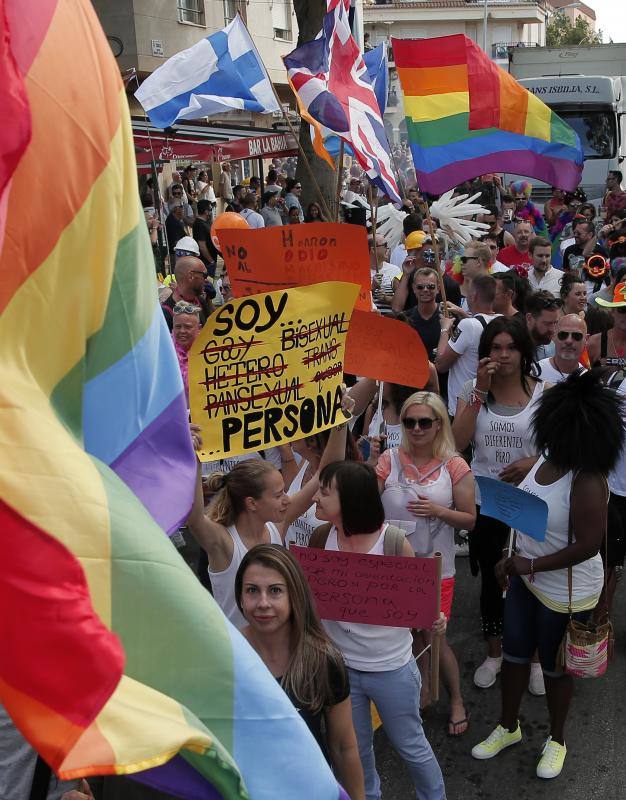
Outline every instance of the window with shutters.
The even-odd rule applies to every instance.
[[[290,41],[292,40],[292,27],[291,23],[292,13],[291,4],[290,0],[272,0],[271,4],[272,10],[272,20],[275,39]]]

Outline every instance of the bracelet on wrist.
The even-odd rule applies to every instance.
[[[534,561],[534,557],[531,557],[530,561],[530,565],[529,582],[534,584],[535,580]]]
[[[486,398],[481,398],[474,389],[470,396],[470,406],[486,405]]]
[[[474,387],[473,391],[478,395],[484,398],[487,398],[488,394],[488,390],[482,390],[476,387]]]

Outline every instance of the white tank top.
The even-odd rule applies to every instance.
[[[391,424],[385,422],[385,432],[386,436],[385,445],[385,449],[389,449],[393,447],[399,447],[401,443],[401,436],[402,424]],[[376,436],[380,435],[380,429],[382,419],[378,412],[377,408],[373,416],[368,429],[368,437]]]
[[[315,515],[315,504],[312,504],[306,511],[290,525],[287,531],[285,543],[288,547],[290,543],[303,547],[308,547],[310,538],[315,528],[323,524]],[[307,461],[303,461],[299,471],[293,480],[287,492],[288,496],[292,496],[301,489],[305,473],[309,464]]]
[[[544,390],[544,382],[538,381],[528,404],[515,415],[498,415],[485,405],[481,406],[477,419],[474,437],[474,447],[471,468],[474,475],[499,479],[499,474],[504,468],[518,460],[535,455],[536,451],[530,432],[530,424],[531,418]],[[476,488],[476,502],[480,505],[480,495],[477,483]]]
[[[442,553],[442,578],[454,577],[455,571],[454,528],[435,517],[413,517],[407,509],[408,501],[417,499],[417,494],[425,496],[438,505],[448,508],[453,508],[452,480],[445,464],[441,464],[425,473],[423,479],[418,485],[410,486],[400,483],[401,466],[398,448],[394,448],[391,454],[391,471],[386,481],[381,498],[385,512],[385,521],[407,531],[407,537],[417,556],[430,557],[437,551]],[[434,481],[428,477],[438,471],[439,475]]]
[[[621,496],[626,496],[626,448],[623,448],[618,463],[610,473],[608,477],[608,484],[611,492]],[[617,389],[622,395],[626,395],[626,381],[624,379]],[[626,427],[626,416],[623,423]]]
[[[517,532],[517,549],[520,555],[526,558],[536,558],[552,554],[568,546],[569,506],[571,485],[573,476],[571,471],[552,484],[545,486],[536,482],[534,475],[545,460],[541,457],[518,487],[544,500],[548,506],[547,536],[542,543],[522,533]],[[599,553],[589,559],[572,567],[572,598],[574,602],[599,596],[603,585],[603,567],[601,557]],[[567,605],[568,601],[568,569],[564,568],[558,570],[535,573],[535,582],[530,586],[554,602]]]
[[[244,626],[246,622],[237,605],[235,597],[235,576],[238,568],[248,550],[242,541],[234,525],[226,528],[233,541],[233,554],[230,565],[224,570],[220,572],[213,572],[210,567],[208,571],[213,591],[214,598],[228,619],[235,627],[240,628]],[[282,545],[283,541],[277,528],[272,522],[267,522],[266,527],[270,534],[270,543]]]
[[[412,636],[409,628],[388,627],[346,622],[322,620],[326,631],[343,656],[345,663],[352,669],[368,672],[380,672],[398,669],[406,665],[412,657]],[[369,552],[370,555],[384,555],[384,537],[387,526],[385,523],[375,544]],[[325,546],[326,550],[339,550],[336,527],[332,526]]]

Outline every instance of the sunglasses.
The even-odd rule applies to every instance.
[[[479,260],[478,257],[472,257],[462,256],[461,255],[460,260],[462,264],[466,264],[468,261],[475,260]]]
[[[403,426],[408,430],[414,430],[417,426],[422,430],[427,430],[431,429],[435,421],[434,419],[430,418],[417,418],[406,417],[402,419]]]
[[[189,303],[183,301],[179,301],[173,308],[173,314],[199,314],[200,310],[200,306],[195,306]]]
[[[560,341],[564,341],[570,338],[577,342],[581,342],[583,338],[584,334],[582,332],[558,331],[557,333],[557,337]]]
[[[436,289],[436,284],[429,283],[431,284],[416,284],[415,288],[417,289],[415,290],[422,291],[427,290],[432,291]]]
[[[182,196],[182,192],[172,192],[172,196]]]
[[[559,298],[556,298],[548,300],[541,300],[541,310],[552,310],[556,308],[561,308],[564,302]]]

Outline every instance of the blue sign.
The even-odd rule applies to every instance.
[[[491,478],[478,476],[476,480],[480,489],[481,501],[481,514],[501,521],[538,541],[545,540],[547,527],[548,507],[545,501],[508,483]]]

